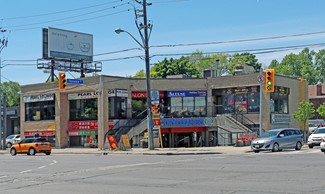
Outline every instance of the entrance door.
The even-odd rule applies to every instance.
[[[215,114],[224,114],[223,101],[223,100],[222,96],[216,96],[216,105],[215,110],[216,110]]]

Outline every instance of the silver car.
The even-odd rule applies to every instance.
[[[300,150],[304,142],[303,136],[302,132],[298,129],[288,128],[284,128],[286,129],[278,129],[270,130],[261,135],[260,137],[252,141],[251,148],[251,150],[257,153],[262,150],[270,150],[274,152],[280,151],[283,149],[291,148],[295,148],[296,150]]]
[[[19,143],[21,139],[19,134],[13,134],[15,135],[11,135],[6,138],[6,147],[9,148],[13,145]]]

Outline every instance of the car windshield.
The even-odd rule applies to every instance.
[[[270,131],[266,132],[259,137],[263,138],[268,137],[272,137],[277,135],[279,131]]]
[[[10,135],[12,136],[8,136],[7,139],[13,139],[14,137],[14,135]]]
[[[319,128],[321,129],[317,129],[314,133],[315,134],[325,133],[325,128]]]

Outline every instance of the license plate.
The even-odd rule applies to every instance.
[[[254,145],[255,148],[259,148],[261,146],[257,145]]]
[[[43,144],[43,147],[46,147],[46,144]]]

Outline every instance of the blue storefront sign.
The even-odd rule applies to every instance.
[[[167,94],[168,97],[203,97],[207,96],[207,91],[205,90],[196,90],[192,91],[168,91]]]
[[[192,127],[209,126],[213,126],[213,118],[211,117],[205,117],[203,118],[188,118],[170,119],[162,119],[161,122],[161,127],[165,128],[170,127]]]

